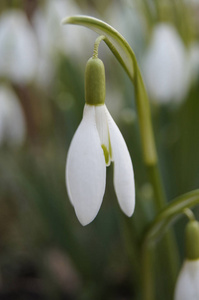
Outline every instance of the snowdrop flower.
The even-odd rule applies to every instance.
[[[85,96],[86,102],[83,114],[83,118],[72,140],[68,153],[66,168],[66,181],[69,197],[71,202],[74,207],[77,216],[82,225],[86,225],[92,221],[96,216],[101,206],[105,190],[106,174],[106,167],[112,162],[114,162],[114,185],[119,204],[122,210],[127,216],[132,216],[134,209],[135,201],[134,178],[132,162],[125,142],[117,126],[111,116],[104,102],[105,98],[105,79],[104,66],[101,60],[97,58],[92,58],[87,62],[85,77]]]
[[[0,47],[1,51],[0,60],[0,76],[8,78],[13,82],[21,84],[26,83],[33,79],[35,74],[38,61],[37,59],[38,57],[37,49],[34,34],[28,21],[25,15],[22,11],[18,10],[10,10],[1,14],[0,21]]]
[[[196,221],[190,221],[187,226],[186,231],[186,258],[184,262],[178,278],[176,286],[174,299],[177,300],[198,300],[199,298],[199,223]]]
[[[37,79],[37,84],[43,87],[48,87],[52,80],[56,70],[57,58],[59,54],[66,55],[71,55],[71,59],[73,59],[80,64],[85,60],[85,62],[87,58],[86,54],[93,34],[86,31],[83,36],[78,28],[74,28],[72,34],[70,30],[66,32],[59,22],[67,15],[80,14],[81,12],[79,8],[73,0],[55,0],[47,0],[42,7],[39,8],[35,13],[32,20],[33,26],[37,37],[39,48],[39,60],[36,81]],[[73,43],[70,43],[72,39]]]
[[[17,147],[22,145],[25,139],[26,131],[26,126],[23,112],[19,101],[17,97],[11,89],[5,85],[0,85],[0,145],[1,145],[5,143],[10,146],[13,147]]]
[[[172,100],[178,102],[184,98],[188,90],[190,79],[189,64],[187,54],[185,48],[181,39],[179,35],[173,26],[165,23],[161,23],[155,27],[152,35],[152,39],[147,52],[143,60],[143,66],[142,66],[144,78],[146,82],[147,88],[151,98],[154,100],[166,103]]]
[[[175,300],[198,300],[199,298],[199,259],[197,260],[185,260],[182,268],[179,275],[177,284],[175,292]]]

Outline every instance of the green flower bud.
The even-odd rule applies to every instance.
[[[87,104],[91,105],[95,105],[95,106],[104,104],[105,100],[105,71],[103,62],[98,58],[91,57],[88,61],[86,66],[85,75],[85,100]]]
[[[191,220],[187,225],[186,227],[185,236],[185,244],[186,254],[186,258],[190,260],[194,260],[199,259],[199,222],[195,220]]]

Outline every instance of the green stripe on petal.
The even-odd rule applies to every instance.
[[[106,164],[108,165],[109,163],[109,152],[105,145],[103,143],[101,146],[103,150]]]

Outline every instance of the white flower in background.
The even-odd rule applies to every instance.
[[[185,250],[186,257],[184,261],[183,265],[177,280],[175,291],[174,300],[199,300],[199,222],[194,219],[192,212],[188,211],[187,215],[192,218],[186,226],[185,237]]]
[[[184,0],[186,4],[191,5],[198,6],[199,4],[199,0]]]
[[[109,5],[109,6],[105,12],[105,20],[109,23],[121,33],[133,46],[134,51],[138,53],[139,54],[143,42],[143,38],[145,34],[146,28],[145,30],[146,25],[143,18],[140,13],[139,9],[138,8],[137,1],[133,0],[127,1],[129,0],[125,0],[125,6],[124,3],[120,1],[111,1]]]
[[[70,0],[47,0],[35,13],[32,20],[34,29],[36,34],[40,52],[40,60],[38,65],[37,76],[37,83],[42,86],[48,86],[52,79],[55,72],[57,61],[56,59],[60,53],[63,55],[69,55],[71,59],[77,60],[79,57],[79,63],[87,59],[88,48],[90,44],[89,41],[93,40],[93,34],[86,31],[82,34],[80,28],[74,28],[72,32],[68,30],[61,24],[61,20],[67,15],[80,14],[81,12],[79,8],[74,1]]]
[[[199,298],[199,260],[185,260],[179,275],[175,291],[175,295],[174,299],[177,300],[198,300]]]
[[[189,87],[190,79],[190,70],[187,53],[183,43],[179,35],[173,26],[165,23],[161,23],[155,27],[153,32],[151,41],[145,57],[144,57],[142,66],[144,78],[151,99],[157,101],[166,103],[172,100],[178,102],[183,99],[186,95]]]
[[[105,190],[106,174],[106,168],[112,160],[114,163],[114,185],[119,204],[122,210],[127,216],[131,216],[134,210],[135,202],[134,173],[130,155],[125,142],[117,126],[113,120],[104,103],[105,93],[105,82],[104,67],[102,61],[96,58],[88,60],[86,71],[85,89],[86,93],[86,103],[84,109],[83,118],[74,136],[69,149],[66,166],[66,183],[70,200],[75,210],[77,216],[82,225],[86,225],[92,221],[96,216],[101,206]]]
[[[8,146],[17,147],[22,145],[25,139],[26,133],[26,126],[23,112],[19,100],[15,94],[8,86],[4,85],[0,85],[0,145],[7,144]]]
[[[74,1],[68,0],[67,1],[63,0],[49,0],[44,2],[44,6],[39,9],[35,14],[33,18],[33,22],[40,46],[41,52],[45,55],[53,55],[57,53],[68,54],[72,54],[76,57],[81,57],[84,53],[84,49],[88,49],[88,36],[90,41],[93,35],[86,32],[85,31],[83,36],[81,32],[78,28],[74,28],[73,31],[67,30],[62,26],[61,21],[66,15],[71,15],[78,14],[82,13],[79,8]],[[74,48],[73,43],[75,46]]]
[[[34,78],[38,61],[38,57],[36,41],[33,32],[29,23],[25,15],[22,11],[18,10],[8,10],[1,14],[0,19],[0,53],[1,51],[0,60],[0,76],[5,77],[16,83],[22,84],[26,83],[30,81]]]

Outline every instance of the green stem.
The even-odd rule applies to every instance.
[[[143,81],[137,64],[135,64],[137,68],[135,69],[137,70],[135,78],[135,90],[139,120],[143,151],[144,160],[146,167],[148,171],[149,179],[152,185],[154,193],[154,203],[158,213],[166,204],[166,198],[164,188],[162,181],[158,164],[158,160],[157,153],[152,125],[151,114],[149,102]],[[168,286],[172,289],[174,285],[176,278],[178,267],[178,263],[179,259],[175,239],[173,233],[169,232],[162,240],[162,247],[166,248],[165,253],[167,254],[163,257],[162,253],[160,253],[162,261],[167,260],[168,262],[168,267],[170,274]],[[142,263],[147,265],[142,267],[148,275],[149,272],[151,276],[145,276],[145,274],[142,274],[143,281],[143,285],[145,288],[144,296],[144,300],[154,300],[155,298],[154,292],[149,283],[148,284],[149,277],[152,284],[153,280],[152,278],[153,274],[149,269],[151,268],[151,264],[150,257],[152,256],[146,254],[147,250],[147,244],[146,244],[142,253],[144,255],[142,258],[143,262]]]
[[[183,211],[183,212],[187,217],[189,220],[190,221],[195,221],[196,220],[195,217],[194,213],[192,212],[193,211],[188,208],[185,208]]]
[[[98,50],[100,42],[105,39],[105,36],[101,35],[96,39],[94,46],[93,54],[93,58],[98,58]]]
[[[154,300],[154,296],[155,292],[154,291],[154,276],[152,268],[151,269],[152,253],[151,248],[148,248],[147,244],[143,245],[141,250],[142,258],[142,262],[141,260],[142,266],[142,298],[145,300]]]
[[[185,212],[185,208],[190,208],[195,206],[199,204],[199,189],[190,192],[182,195],[171,201],[156,217],[152,222],[150,226],[148,226],[143,238],[143,244],[148,244],[148,245],[155,242],[162,234],[164,230],[165,232],[166,227],[177,219],[177,216],[179,216]]]
[[[163,185],[161,178],[159,169],[157,164],[154,165],[148,166],[147,167],[148,175],[151,183],[153,187],[154,193],[154,198],[157,211],[158,210],[159,210],[165,205],[166,201],[166,197]]]
[[[137,109],[138,113],[138,117],[140,129],[142,145],[143,152],[143,156],[146,167],[151,166],[156,166],[158,161],[153,130],[152,125],[150,106],[146,91],[141,74],[136,61],[134,61],[135,69],[136,70],[135,77],[133,83],[135,86],[135,96]]]

